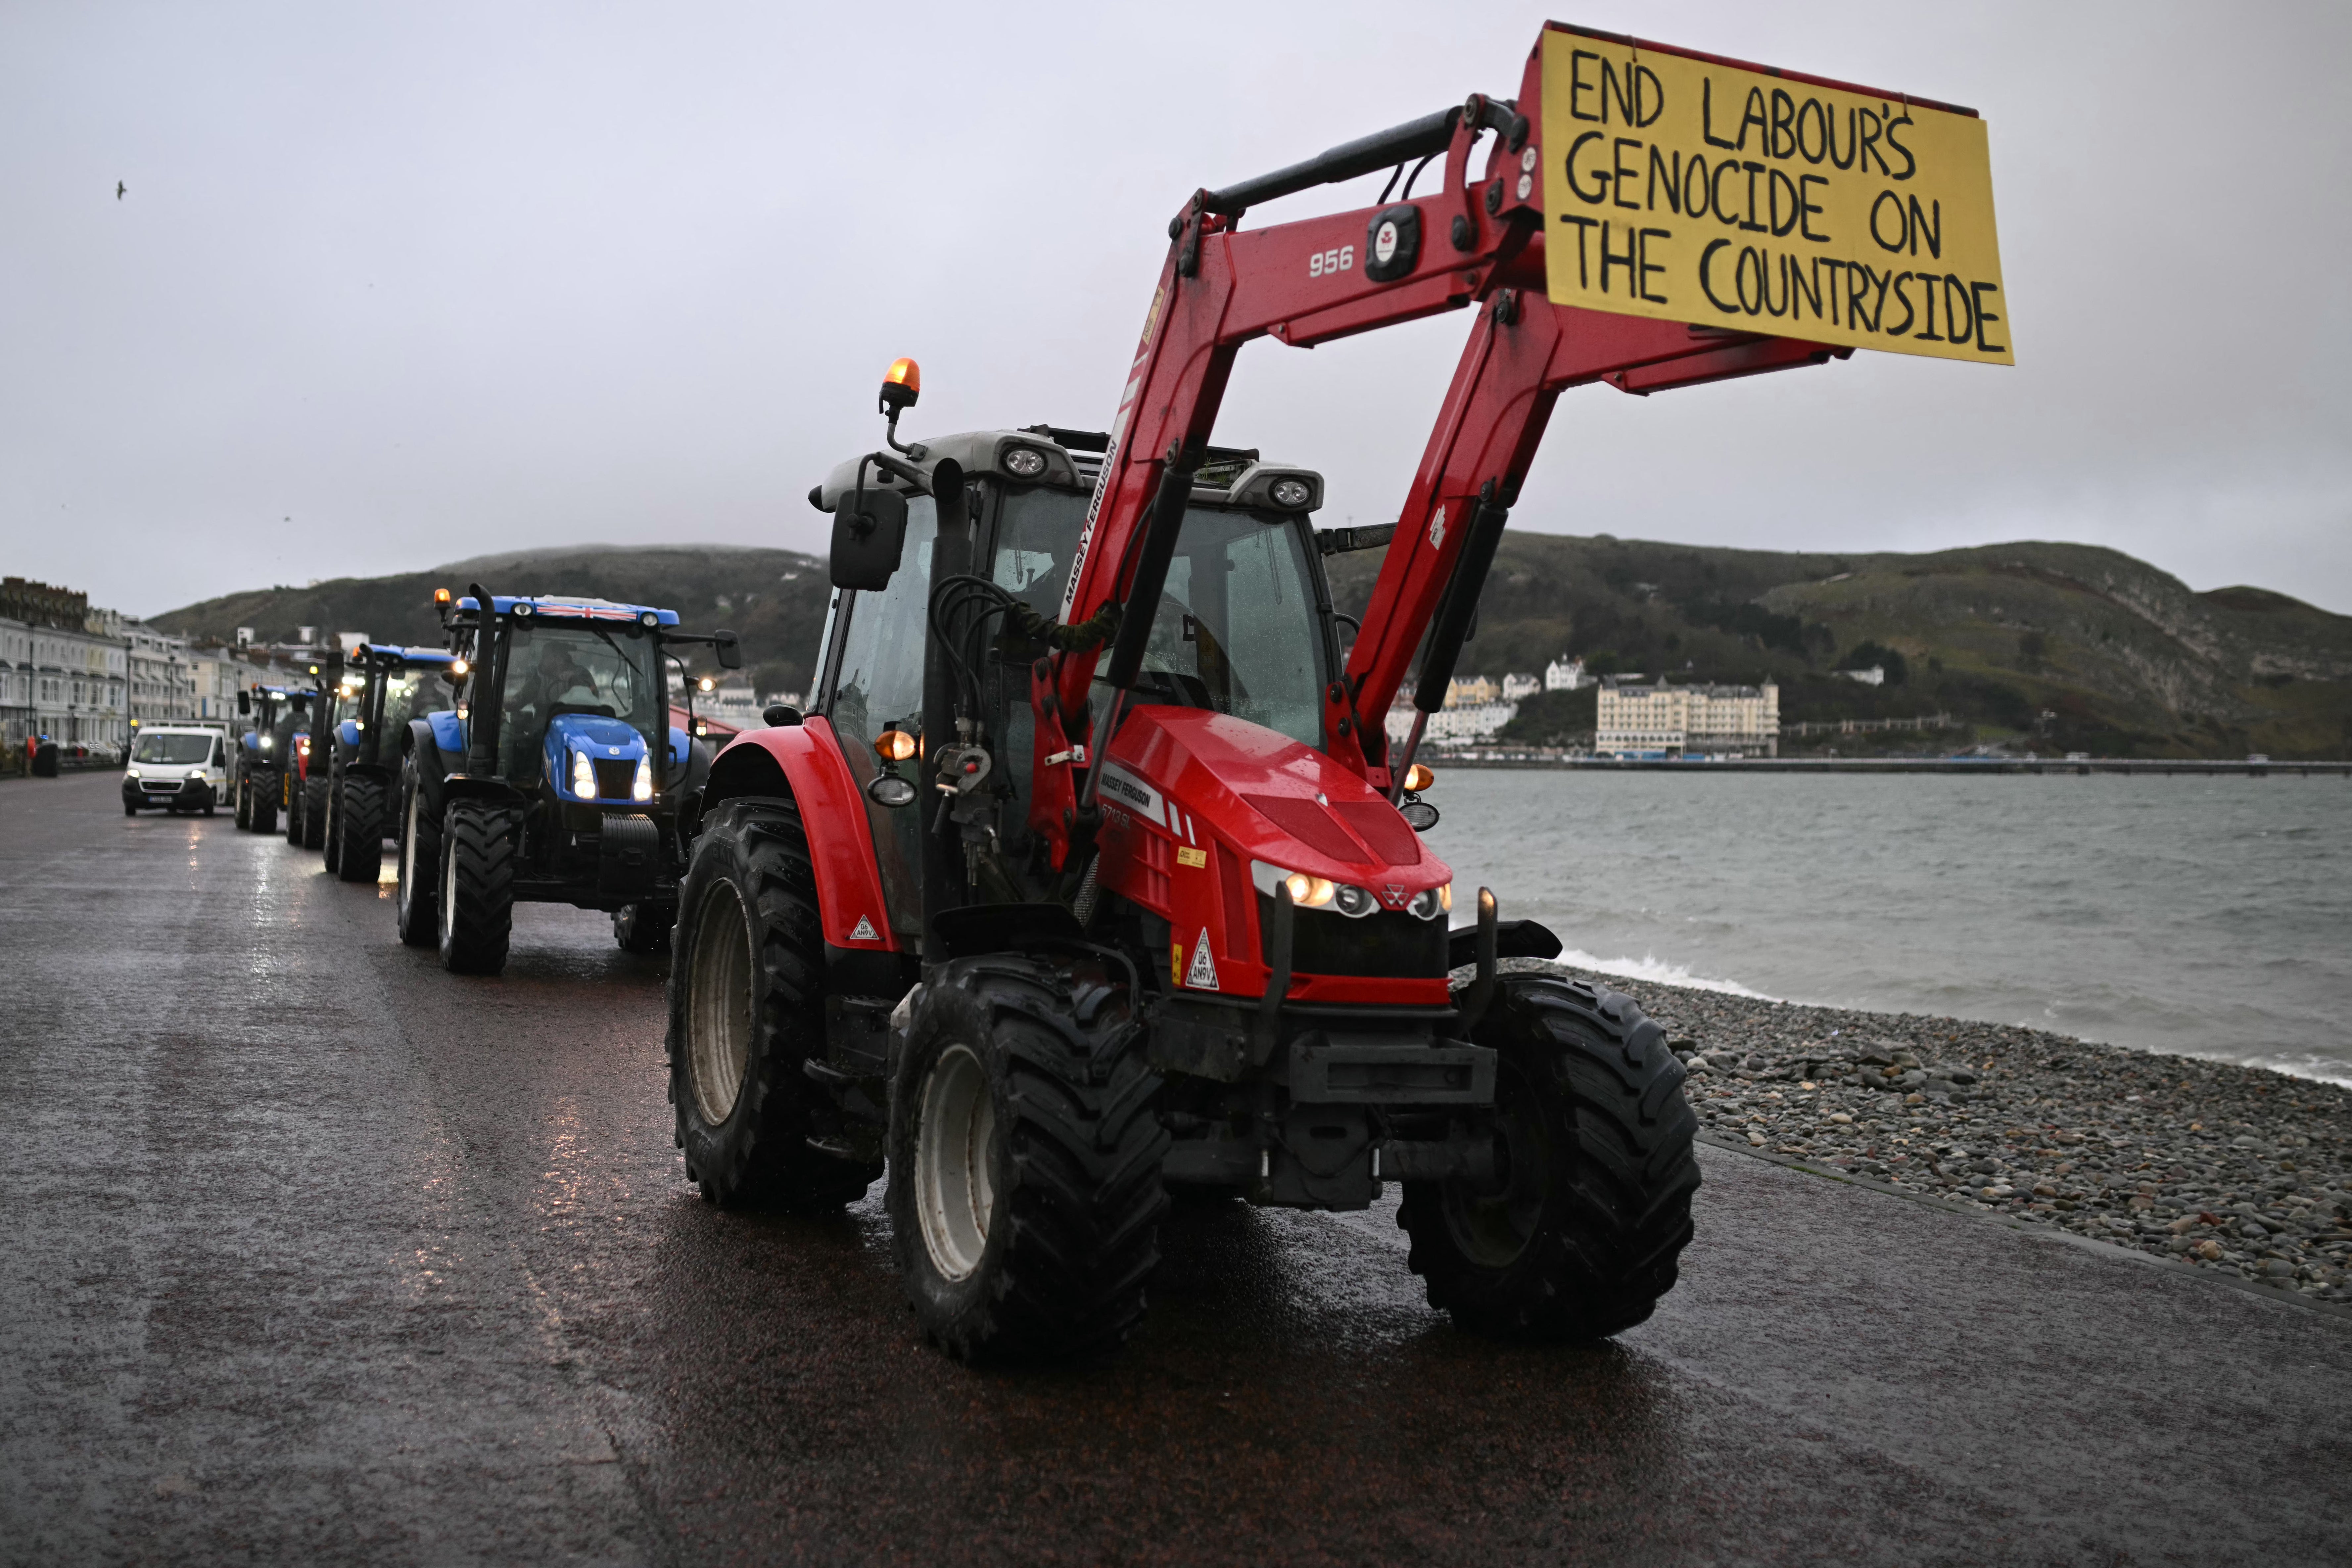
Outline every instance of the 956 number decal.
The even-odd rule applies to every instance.
[[[1318,278],[1347,271],[1353,268],[1355,258],[1355,246],[1349,245],[1311,255],[1309,265],[1309,278]]]

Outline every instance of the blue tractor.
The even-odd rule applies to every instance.
[[[735,633],[680,633],[674,611],[592,598],[488,595],[478,586],[445,608],[459,706],[414,719],[404,741],[398,819],[398,928],[404,942],[437,946],[444,966],[455,973],[497,974],[505,963],[515,901],[555,902],[610,911],[623,948],[650,953],[667,941],[710,760],[709,748],[669,723],[668,664],[679,645],[709,645],[721,668],[741,667]]]
[[[286,788],[286,760],[299,736],[307,734],[307,714],[311,694],[299,689],[257,684],[237,694],[237,712],[249,727],[243,729],[233,754],[229,784],[237,828],[265,834],[276,831],[279,805]]]
[[[449,673],[455,656],[446,648],[362,643],[349,655],[345,666],[343,711],[334,728],[326,784],[323,847],[326,868],[345,882],[374,883],[382,869],[383,842],[393,830],[403,745],[413,721],[454,707],[454,689]]]

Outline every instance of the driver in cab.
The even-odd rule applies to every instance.
[[[542,646],[513,707],[509,708],[501,749],[505,771],[511,776],[539,771],[541,747],[552,717],[562,708],[607,713],[590,671],[562,641]]]
[[[530,709],[543,721],[558,705],[599,706],[602,700],[589,670],[575,658],[571,648],[559,643],[542,648],[537,664]]]

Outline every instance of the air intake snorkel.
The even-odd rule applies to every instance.
[[[476,603],[475,654],[469,707],[467,774],[479,777],[496,777],[505,662],[492,599],[477,583],[468,588]]]

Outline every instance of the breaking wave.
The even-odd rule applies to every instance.
[[[1564,948],[1557,961],[1569,966],[1625,979],[1717,993],[1752,999],[1775,1002],[1785,1000],[1748,987],[1734,980],[1713,978],[1693,974],[1686,965],[1663,961],[1647,952],[1639,960],[1628,958],[1601,959],[1585,951]]]

